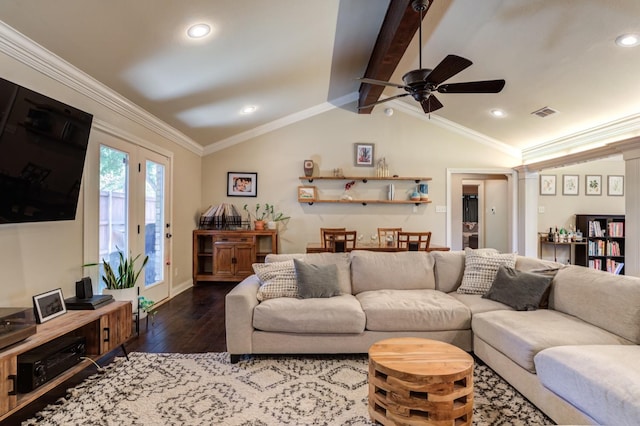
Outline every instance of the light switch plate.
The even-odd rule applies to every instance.
[[[446,206],[436,206],[435,210],[437,214],[438,213],[446,213],[447,211],[447,210]]]

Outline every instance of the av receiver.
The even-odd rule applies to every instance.
[[[52,341],[19,355],[17,359],[18,366],[17,377],[17,389],[19,393],[27,393],[46,383],[68,369],[79,363],[86,354],[86,338],[82,336],[63,336]]]

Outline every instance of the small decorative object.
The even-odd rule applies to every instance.
[[[354,184],[355,186],[355,181],[350,181],[345,184],[345,190],[341,197],[341,200],[345,200],[349,201],[353,200],[353,196],[349,193]]]
[[[386,162],[386,159],[387,158],[383,157],[377,161],[376,166],[376,177],[389,177],[389,168]]]
[[[313,160],[305,160],[304,163],[304,172],[306,177],[311,177],[313,174],[314,167],[314,163]]]
[[[394,184],[389,184],[388,187],[388,192],[387,196],[388,200],[394,200],[395,194],[395,189]]]
[[[540,195],[556,195],[556,175],[540,175]]]
[[[423,201],[427,201],[429,200],[428,191],[428,184],[419,184],[418,187],[418,191],[420,195],[420,199]]]
[[[585,175],[585,195],[601,195],[601,185],[602,175]]]
[[[227,172],[227,196],[252,197],[257,197],[257,173],[233,172]]]
[[[354,143],[354,165],[360,167],[374,167],[374,150],[375,144],[369,143]]]
[[[579,175],[563,175],[563,195],[579,195]]]
[[[35,310],[37,323],[42,323],[64,314],[67,312],[62,292],[63,291],[59,288],[34,296],[33,299],[34,308]]]
[[[298,202],[314,202],[317,198],[317,192],[315,186],[298,186]]]
[[[420,201],[421,198],[417,188],[411,193],[410,198],[410,200],[413,201]]]
[[[624,176],[618,175],[608,175],[608,183],[607,194],[610,196],[624,196]]]

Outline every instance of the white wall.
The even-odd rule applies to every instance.
[[[445,244],[446,213],[435,213],[435,205],[446,205],[446,168],[455,167],[480,168],[502,168],[517,166],[518,160],[489,146],[438,126],[425,118],[417,118],[398,111],[389,118],[379,107],[370,115],[360,115],[350,111],[335,109],[204,157],[203,162],[202,208],[223,202],[231,202],[241,209],[243,204],[270,203],[291,217],[280,233],[280,252],[303,252],[307,242],[319,241],[319,227],[347,227],[367,236],[376,232],[377,227],[398,226],[410,231],[431,230],[433,244]],[[322,176],[331,175],[333,168],[342,168],[346,175],[373,175],[374,168],[353,167],[353,146],[355,142],[375,143],[375,158],[386,157],[392,175],[432,177],[429,187],[429,195],[433,203],[419,207],[413,213],[413,205],[370,205],[302,204],[297,202],[297,186],[309,183],[298,178],[303,175],[303,159],[314,159]],[[226,197],[226,176],[229,171],[258,173],[258,196],[254,198]],[[313,181],[324,195],[338,197],[343,187],[343,181]],[[365,184],[358,182],[354,188],[355,192],[374,191],[364,188],[377,188],[382,199],[386,182]],[[397,198],[414,186],[402,186],[399,182],[396,186]]]
[[[508,226],[509,209],[507,193],[507,180],[486,180],[484,185],[485,193],[484,211],[485,225],[485,247],[494,248],[501,252],[507,252],[509,249]]]
[[[82,277],[84,223],[83,218],[85,210],[84,199],[81,194],[76,219],[71,221],[0,225],[0,306],[32,306],[32,296],[55,288],[62,288],[65,298],[75,294],[75,282]],[[172,283],[173,287],[188,285],[191,280],[191,234],[200,205],[201,185],[201,160],[199,156],[109,108],[3,53],[0,53],[0,77],[12,81],[93,114],[94,119],[145,142],[160,147],[173,153],[174,164],[173,245],[172,266],[173,270]],[[89,142],[93,151],[101,133],[94,125]],[[95,167],[85,167],[84,174],[99,172]],[[95,209],[96,202],[89,202],[88,208]]]

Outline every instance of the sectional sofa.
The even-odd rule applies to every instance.
[[[429,338],[448,342],[476,355],[555,421],[560,424],[637,424],[640,415],[640,278],[619,276],[576,266],[566,266],[537,259],[492,251],[468,249],[464,252],[419,252],[381,253],[367,252],[270,255],[265,265],[255,265],[257,273],[237,285],[226,297],[226,339],[232,362],[237,362],[243,354],[366,353],[371,344],[385,338],[405,336]]]

